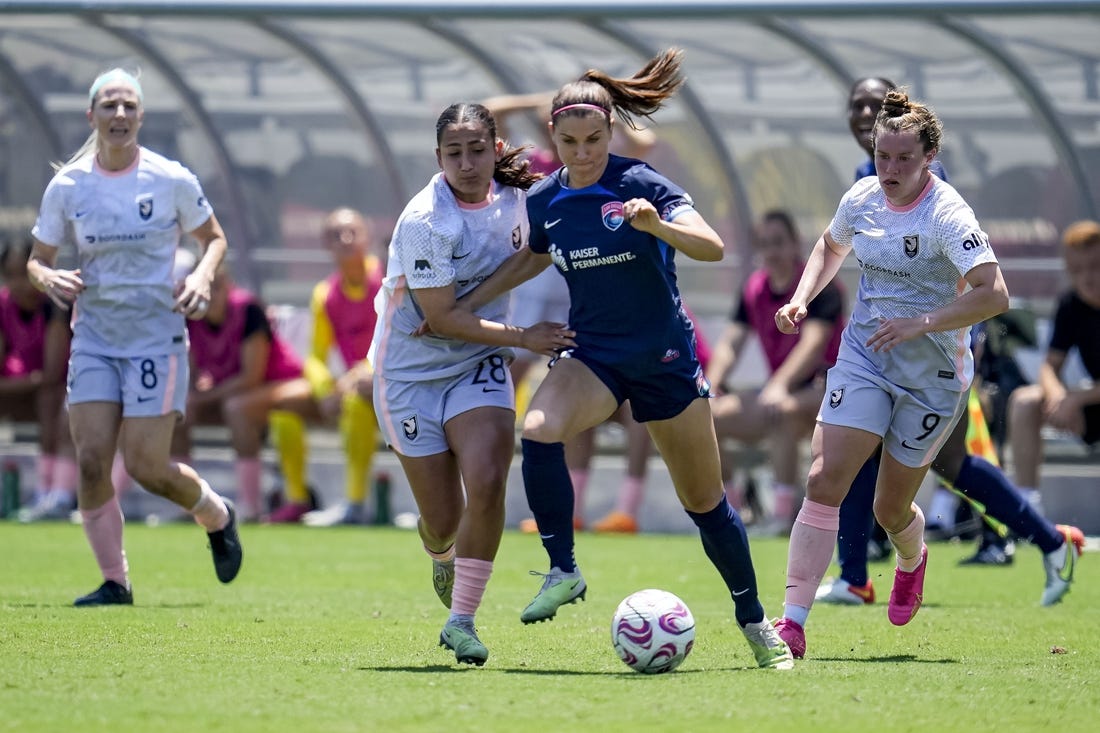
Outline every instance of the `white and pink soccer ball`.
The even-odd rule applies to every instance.
[[[681,599],[669,592],[656,589],[646,589],[631,594],[620,603],[612,619],[611,632],[613,646],[621,659],[634,670],[648,674],[657,674],[672,671],[680,665],[690,652],[695,638],[695,623],[691,611]]]

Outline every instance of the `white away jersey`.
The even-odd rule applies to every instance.
[[[927,313],[954,301],[967,286],[961,277],[979,264],[998,261],[973,212],[953,187],[932,175],[931,184],[913,203],[901,210],[888,204],[877,178],[862,178],[844,196],[828,231],[837,244],[852,247],[861,269],[858,296],[844,334],[839,358],[866,364],[892,382],[905,388],[943,388],[960,391],[968,388],[973,374],[973,359],[969,346],[969,327],[952,331],[936,332],[902,343],[889,352],[874,352],[864,345],[879,325],[880,319],[912,317]]]
[[[173,266],[181,232],[195,230],[213,214],[196,177],[184,166],[142,147],[135,164],[120,172],[104,171],[89,155],[60,170],[47,186],[32,235],[44,244],[58,247],[70,236],[74,237],[84,289],[75,300],[72,350],[116,357],[136,357],[185,352],[187,344],[184,316],[173,311]]]
[[[424,319],[416,301],[416,289],[454,285],[456,298],[467,293],[491,275],[501,263],[527,243],[529,233],[523,189],[493,184],[492,201],[481,208],[461,208],[441,172],[410,201],[399,218],[389,248],[387,272],[376,301],[378,320],[368,359],[377,371],[389,379],[420,381],[453,377],[466,371],[489,354],[500,353],[511,358],[512,350],[435,336],[412,336]],[[506,294],[475,311],[481,318],[506,323],[510,297]]]

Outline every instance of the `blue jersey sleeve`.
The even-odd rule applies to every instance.
[[[646,164],[638,161],[632,161],[637,164],[630,168],[626,177],[630,198],[643,198],[650,201],[657,210],[659,216],[666,221],[671,221],[680,213],[687,209],[694,209],[694,204],[689,194],[677,184],[671,181]]]

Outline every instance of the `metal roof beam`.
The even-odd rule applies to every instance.
[[[924,17],[935,14],[989,15],[1075,13],[1100,11],[1100,3],[1095,0],[697,0],[678,0],[673,6],[666,0],[193,0],[0,0],[0,13],[125,13],[141,15],[195,15],[246,16],[262,14],[293,15],[313,18],[363,16],[406,18],[421,16],[474,17],[615,17],[625,13],[630,19],[667,18],[781,16],[836,16],[849,15],[898,17],[902,15]]]

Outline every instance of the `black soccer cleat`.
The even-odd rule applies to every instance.
[[[235,505],[229,500],[224,499],[229,515],[229,520],[226,526],[221,530],[208,533],[209,543],[217,576],[222,583],[229,583],[237,576],[242,562],[243,553],[237,528]]]
[[[974,555],[959,561],[958,565],[974,565],[1003,566],[1012,565],[1014,561],[1015,544],[1011,542],[1006,543],[982,541]]]
[[[133,598],[131,590],[113,580],[106,580],[101,586],[94,591],[78,598],[74,602],[74,607],[87,607],[113,605],[133,605]]]

